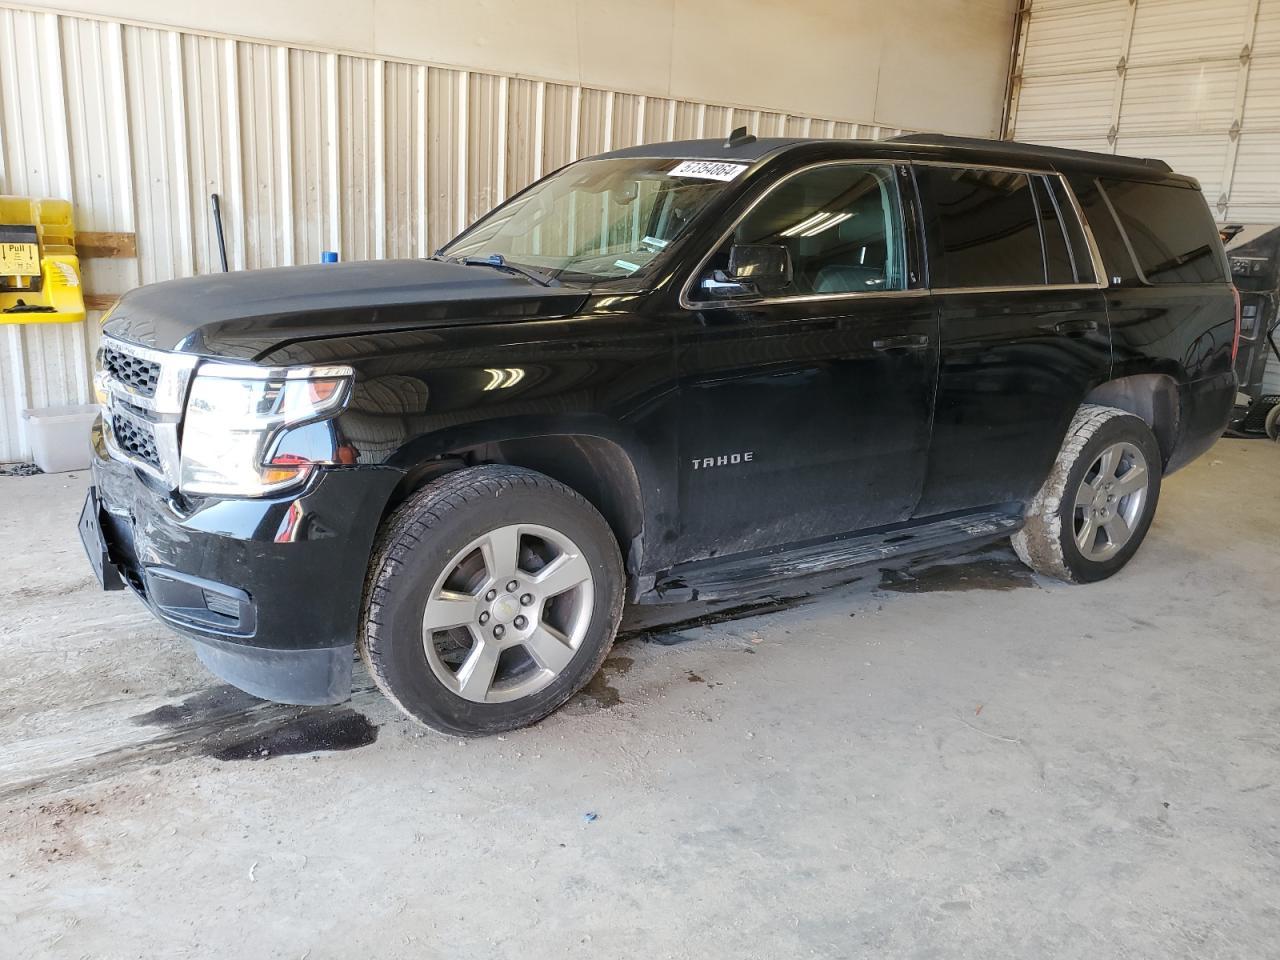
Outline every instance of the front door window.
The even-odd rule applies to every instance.
[[[783,247],[791,260],[791,282],[769,294],[782,297],[881,292],[906,289],[905,249],[896,179],[892,166],[837,163],[819,166],[793,176],[774,189],[739,222],[730,238],[708,263],[708,271],[729,271],[734,245]],[[703,288],[701,299],[714,298]]]

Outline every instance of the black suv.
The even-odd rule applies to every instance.
[[[570,164],[516,195],[427,260],[316,265],[186,279],[140,288],[122,299],[104,326],[97,383],[105,401],[81,535],[105,587],[129,585],[155,614],[190,639],[211,671],[251,693],[290,703],[333,703],[349,696],[354,651],[392,701],[426,725],[455,734],[481,734],[534,723],[590,679],[608,650],[624,605],[764,592],[778,578],[1012,535],[1018,554],[1037,571],[1077,582],[1109,577],[1132,557],[1151,524],[1163,476],[1205,451],[1222,432],[1232,408],[1239,309],[1216,227],[1196,182],[1157,161],[946,137],[907,137],[885,142],[758,140],[740,132],[728,139],[632,147]]]

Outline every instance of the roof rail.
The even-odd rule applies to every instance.
[[[931,146],[939,146],[994,151],[1009,154],[1082,162],[1101,162],[1122,165],[1132,165],[1148,170],[1171,173],[1173,169],[1165,162],[1157,159],[1141,158],[1017,142],[964,137],[941,134],[922,133],[902,135],[890,138],[890,142]]]

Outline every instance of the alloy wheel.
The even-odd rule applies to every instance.
[[[1142,518],[1147,505],[1149,481],[1147,462],[1139,446],[1127,441],[1120,441],[1104,448],[1084,475],[1076,495],[1073,513],[1075,543],[1084,559],[1097,562],[1108,560],[1128,543]]]
[[[475,539],[453,557],[433,586],[423,612],[423,640],[428,662],[437,679],[456,695],[470,701],[486,703],[506,702],[535,694],[553,682],[570,663],[587,634],[594,602],[594,582],[590,565],[577,545],[561,532],[541,525],[519,524],[500,527]]]

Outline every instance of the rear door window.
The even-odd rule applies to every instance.
[[[1217,228],[1201,192],[1190,187],[1103,178],[1099,181],[1122,228],[1134,257],[1146,281],[1155,284],[1220,282],[1226,279],[1225,264]]]
[[[927,230],[930,240],[930,282],[934,289],[1040,285],[1046,283],[1040,228],[1030,179],[1025,173],[935,166],[918,166],[917,177],[926,198]]]

